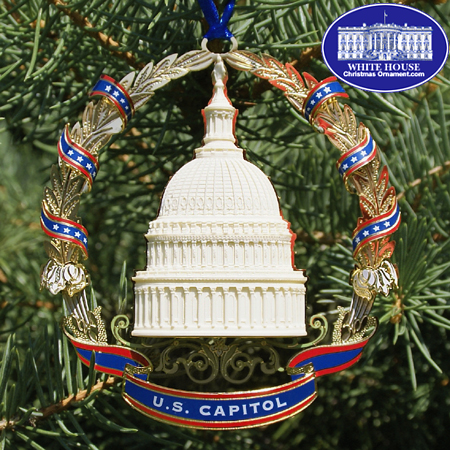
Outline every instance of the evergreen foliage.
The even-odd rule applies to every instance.
[[[77,122],[88,100],[87,94],[102,72],[117,79],[149,62],[198,48],[207,25],[195,0],[5,0],[0,3],[0,200],[0,449],[116,449],[173,448],[196,449],[293,449],[303,446],[313,449],[440,449],[445,445],[450,417],[449,359],[450,300],[450,173],[450,70],[448,62],[438,77],[418,88],[397,94],[377,94],[346,87],[352,108],[370,129],[381,150],[400,200],[402,226],[393,238],[398,242],[394,258],[400,269],[400,287],[387,298],[379,296],[372,313],[380,318],[380,328],[358,364],[339,374],[318,379],[318,398],[306,411],[286,421],[260,429],[220,432],[210,432],[182,429],[155,422],[130,409],[121,399],[120,382],[83,367],[58,326],[64,313],[61,298],[39,290],[39,266],[46,261],[39,218],[43,187],[47,184],[51,165],[57,161],[56,144],[64,124]],[[128,312],[133,303],[131,276],[145,265],[144,235],[149,221],[156,217],[160,195],[170,176],[189,159],[203,137],[202,110],[211,96],[210,69],[171,82],[154,96],[119,137],[100,156],[101,169],[91,193],[84,196],[80,214],[90,234],[91,251],[87,266],[92,278],[92,301],[102,305],[107,320],[117,313],[128,296]],[[351,292],[347,277],[353,266],[350,238],[359,211],[357,201],[346,192],[334,166],[338,153],[323,136],[317,135],[269,83],[229,69],[228,93],[240,112],[236,134],[249,159],[270,175],[280,197],[284,215],[297,235],[296,264],[309,274],[308,301],[310,312],[324,311],[332,324],[338,305],[349,306]],[[370,2],[359,0],[239,0],[230,27],[242,49],[267,53],[321,79],[331,75],[321,59],[320,42],[329,24],[346,11]],[[436,18],[448,35],[450,28],[450,2],[406,2]]]

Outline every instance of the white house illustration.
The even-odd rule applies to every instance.
[[[393,23],[387,24],[376,23],[372,25],[367,25],[364,23],[362,27],[338,27],[338,60],[366,60],[371,61],[392,60],[396,61],[415,60],[424,60],[431,61],[433,58],[432,41],[432,27],[410,26],[406,23],[402,26]]]

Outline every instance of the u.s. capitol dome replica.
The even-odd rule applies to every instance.
[[[293,264],[293,245],[295,236],[281,214],[277,195],[271,182],[263,172],[245,159],[243,150],[235,146],[234,124],[237,114],[226,94],[226,69],[220,57],[213,71],[214,93],[209,105],[203,110],[206,130],[202,148],[195,149],[195,158],[176,172],[169,182],[162,197],[158,217],[150,222],[147,236],[147,270],[137,272],[135,278],[135,323],[132,335],[143,337],[283,337],[305,335],[305,277],[303,271],[296,270]]]

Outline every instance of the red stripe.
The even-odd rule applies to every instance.
[[[107,367],[104,367],[97,364],[95,364],[94,369],[101,372],[120,377],[123,377],[123,371],[120,371],[120,370]]]
[[[137,402],[125,393],[122,395],[131,405],[145,414],[156,418],[165,422],[170,422],[185,426],[207,429],[235,429],[262,425],[268,423],[272,423],[293,415],[306,407],[316,398],[317,394],[315,393],[309,398],[290,409],[268,417],[245,420],[240,420],[224,422],[213,422],[189,420],[160,413]]]
[[[88,367],[90,367],[90,361],[85,358],[79,353],[77,351],[77,354],[79,358],[82,362],[83,363]]]
[[[295,388],[307,383],[314,377],[313,372],[293,382],[271,388],[237,393],[202,393],[166,388],[146,382],[134,377],[130,374],[126,374],[126,379],[131,382],[147,389],[150,388],[155,391],[174,396],[181,396],[185,398],[204,399],[237,399],[257,397],[261,396],[262,394],[267,395],[271,395],[285,391],[289,389]]]
[[[117,355],[126,357],[140,363],[146,367],[151,364],[149,360],[143,355],[138,352],[128,349],[124,347],[114,346],[101,346],[93,344],[84,343],[78,342],[80,341],[71,340],[72,344],[77,348],[91,351],[95,351],[99,353],[105,353]]]

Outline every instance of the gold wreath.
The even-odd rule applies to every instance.
[[[397,286],[397,269],[389,260],[393,252],[395,244],[388,235],[372,241],[361,247],[355,255],[356,265],[350,276],[353,287],[353,297],[350,309],[342,320],[342,331],[340,339],[347,340],[358,335],[368,322],[368,316],[377,292],[387,295],[392,287]],[[77,319],[86,322],[85,328],[77,326],[77,337],[81,337],[82,329],[90,330],[84,338],[89,339],[99,334],[92,330],[99,327],[98,317],[93,321],[87,303],[85,289],[89,283],[89,277],[85,268],[79,261],[81,252],[75,244],[52,237],[51,242],[46,242],[46,250],[50,259],[44,267],[41,276],[41,284],[53,293],[62,292],[69,310]],[[241,71],[246,71],[266,80],[284,92],[287,99],[298,111],[302,112],[304,100],[319,82],[306,73],[301,76],[290,63],[283,64],[269,55],[258,56],[248,51],[233,50],[220,56],[232,67]],[[170,54],[155,66],[150,63],[136,75],[133,71],[119,81],[128,92],[137,110],[153,96],[155,91],[174,79],[182,77],[191,71],[201,70],[209,66],[215,58],[214,54],[204,49],[187,53],[179,57]],[[394,187],[389,187],[386,167],[380,171],[380,161],[377,150],[376,158],[356,171],[346,183],[346,188],[359,196],[362,215],[358,220],[358,224],[377,217],[390,210],[396,200]],[[77,122],[70,131],[71,139],[94,156],[107,144],[112,136],[123,131],[123,121],[116,108],[108,99],[104,98],[96,103],[90,102],[84,111],[81,123]],[[317,132],[326,134],[331,143],[343,154],[361,143],[368,135],[369,131],[365,125],[357,122],[353,110],[347,105],[341,106],[334,97],[324,102],[318,109],[311,124]],[[49,212],[62,219],[69,219],[81,224],[81,219],[76,216],[81,194],[89,190],[90,186],[79,171],[61,159],[58,166],[53,166],[51,174],[52,187],[45,189],[43,202]],[[340,340],[334,336],[334,343]]]

